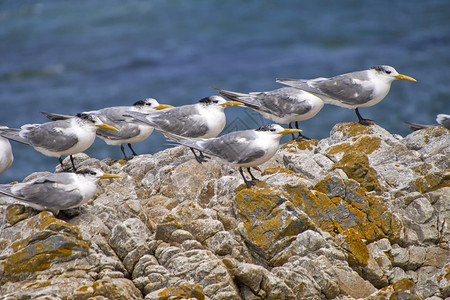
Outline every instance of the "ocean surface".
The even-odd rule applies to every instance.
[[[394,66],[399,72],[416,78],[419,82],[395,81],[387,97],[376,106],[360,109],[361,114],[393,133],[406,136],[410,131],[403,121],[433,124],[438,113],[450,113],[450,0],[367,0],[317,1],[279,0],[222,1],[206,0],[147,0],[73,1],[1,0],[0,8],[0,124],[15,128],[27,123],[42,123],[48,120],[39,112],[50,112],[70,114],[117,105],[129,105],[143,98],[150,97],[175,106],[194,103],[204,97],[215,94],[211,87],[243,92],[272,90],[282,86],[274,81],[278,77],[304,78],[327,77],[368,68],[374,65],[385,64]],[[11,168],[0,176],[0,183],[19,180],[36,171],[54,171],[58,159],[44,156],[29,146],[12,143],[15,159]],[[342,121],[357,121],[355,111],[335,106],[326,106],[317,116],[300,124],[305,136],[318,139],[327,137],[333,126]],[[226,110],[228,125],[224,132],[257,127],[270,123],[252,110],[232,106]],[[133,147],[139,153],[154,153],[171,146],[160,133],[155,133],[147,140]],[[87,154],[98,159],[122,157],[119,147],[108,146],[98,138]]]

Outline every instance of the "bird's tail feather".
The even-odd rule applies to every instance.
[[[13,129],[7,128],[9,129],[0,129],[0,136],[1,136],[10,140],[24,144],[29,145],[30,143],[24,138],[19,135],[20,129]]]
[[[130,117],[133,119],[154,127],[157,127],[151,119],[150,119],[146,117],[152,114],[150,113],[145,113],[134,111],[128,111],[124,114],[122,115],[125,117]]]
[[[215,90],[220,94],[225,97],[231,100],[236,101],[243,103],[248,107],[257,109],[258,107],[257,102],[256,104],[251,95],[243,93],[235,92],[213,88]]]
[[[76,117],[72,115],[57,114],[53,113],[41,112],[44,116],[53,121],[61,120],[65,120],[70,119]]]
[[[411,130],[415,131],[430,127],[433,125],[428,125],[422,124],[406,122],[406,120],[404,123],[409,126]]]

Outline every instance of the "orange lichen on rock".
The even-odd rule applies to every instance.
[[[195,283],[196,284],[183,284],[173,287],[166,288],[158,293],[159,300],[180,299],[191,299],[204,300],[205,296],[202,288],[199,284]]]
[[[238,211],[242,219],[246,234],[252,243],[267,250],[274,242],[288,236],[294,236],[312,227],[308,217],[295,208],[295,206],[289,199],[289,195],[279,189],[274,187],[268,188],[254,188],[241,190],[236,196],[236,202]]]
[[[331,154],[341,153],[342,152],[347,153],[368,154],[372,153],[380,147],[381,143],[381,139],[377,137],[369,136],[361,136],[363,137],[356,138],[356,140],[351,143],[347,142],[343,142],[329,147],[326,151]]]
[[[438,173],[433,173],[427,174],[424,176],[419,177],[415,180],[414,185],[415,190],[421,193],[424,193],[436,190],[443,187],[450,187],[450,173],[448,172],[436,172]]]
[[[311,139],[309,140],[291,140],[287,143],[282,146],[281,145],[281,149],[284,149],[290,152],[297,152],[300,150],[314,150],[312,149],[318,145],[319,140]]]
[[[375,170],[369,165],[369,161],[367,155],[352,152],[350,153],[346,153],[339,161],[334,164],[333,168],[341,168],[346,174],[350,178],[355,180],[363,186],[368,191],[381,191],[380,183],[377,178],[377,174]]]
[[[14,253],[8,256],[3,263],[6,273],[17,274],[17,273],[41,271],[49,268],[52,262],[59,258],[68,257],[72,255],[72,251],[76,249],[86,253],[89,247],[89,243],[82,238],[77,227],[56,218],[50,212],[44,211],[29,220],[29,227],[34,228],[35,233],[25,239],[14,242],[12,246]]]

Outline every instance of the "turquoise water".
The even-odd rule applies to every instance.
[[[39,112],[74,113],[116,105],[127,105],[146,97],[154,97],[162,103],[177,105],[189,104],[214,93],[212,87],[244,92],[269,90],[282,87],[274,81],[278,77],[308,78],[325,77],[368,68],[380,64],[391,64],[401,73],[415,77],[419,82],[395,81],[388,96],[378,105],[360,110],[364,117],[372,119],[391,132],[406,135],[411,131],[401,121],[413,121],[432,124],[437,113],[450,113],[450,0],[406,1],[379,0],[375,1],[235,1],[192,0],[110,1],[27,1],[7,0],[0,3],[0,124],[16,128],[26,123],[41,123],[47,121]],[[53,171],[58,159],[45,157],[28,146],[13,143],[15,162],[9,170],[0,176],[0,182],[20,180],[33,171]],[[305,136],[324,139],[337,122],[357,120],[354,111],[332,106],[326,106],[315,118],[301,123]],[[230,130],[253,128],[270,123],[248,109],[233,107],[226,110]],[[134,147],[138,153],[154,153],[170,146],[161,134],[155,133],[147,140]],[[86,153],[100,159],[108,157],[121,158],[121,150],[98,139]]]

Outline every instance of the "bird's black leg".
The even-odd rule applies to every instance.
[[[358,118],[360,124],[366,126],[370,126],[372,121],[373,120],[365,119],[360,115],[358,108],[356,108],[355,111]]]
[[[258,179],[251,173],[250,168],[247,168],[247,170],[250,175],[252,179],[252,181],[259,181],[259,179]]]
[[[132,152],[133,156],[137,156],[136,152],[135,152],[130,143],[128,143],[128,146],[129,148]]]
[[[62,156],[59,157],[59,162],[62,169],[64,170],[64,168]]]
[[[193,148],[190,148],[195,157],[195,159],[196,159],[198,163],[206,162],[206,159],[204,158],[211,158],[207,156],[206,155],[205,157],[201,151],[198,152],[201,154],[197,155],[195,152]]]
[[[299,132],[298,135],[298,139],[304,139],[309,140],[311,139],[307,137],[301,134],[303,133]],[[297,129],[299,129],[298,122],[297,120],[295,123],[296,130]]]
[[[295,140],[295,136],[294,133],[291,133],[292,137],[292,140]],[[292,126],[290,122],[289,124],[289,128],[292,129]]]
[[[73,157],[74,156],[70,155],[70,159],[72,164],[73,172],[76,172],[76,168],[74,162]]]
[[[128,157],[126,155],[123,144],[121,144],[120,148],[124,156],[124,159],[127,160],[128,160]]]
[[[201,159],[206,162],[206,159],[210,159],[212,157],[205,155],[204,155],[202,151],[199,151],[200,155],[199,154],[200,159]]]
[[[247,188],[250,188],[256,184],[252,181],[248,181],[245,177],[243,172],[242,167],[239,167],[239,171],[243,179],[245,184],[246,184]]]

